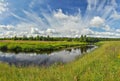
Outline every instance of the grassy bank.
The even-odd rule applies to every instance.
[[[13,66],[11,67],[6,64],[4,64],[0,63],[0,81],[120,81],[120,46],[120,42],[104,42],[104,44],[92,52],[82,57],[71,63],[63,65],[59,65],[57,66],[55,65],[48,68],[33,67],[29,67],[19,68]]]
[[[44,42],[46,41],[20,41],[16,40],[18,41],[8,40],[1,40],[0,43],[0,50],[4,52],[4,51],[7,52],[5,51],[12,52],[37,52],[38,53],[46,51],[53,51],[62,49],[70,47],[78,46],[82,46],[87,44],[88,43],[77,42],[73,42],[59,41],[54,41],[56,42],[51,41],[53,42],[49,41]]]

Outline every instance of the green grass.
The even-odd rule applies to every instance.
[[[120,81],[120,57],[119,59],[120,53],[120,42],[116,42],[112,41],[114,42],[104,42],[100,47],[93,51],[77,59],[77,60],[67,64],[63,65],[54,65],[48,68],[42,67],[31,67],[33,66],[27,67],[23,67],[19,68],[14,66],[10,66],[6,64],[0,63],[0,81]]]
[[[37,52],[38,53],[46,51],[53,51],[62,49],[70,47],[79,46],[83,46],[87,44],[88,43],[80,42],[73,42],[59,41],[56,42],[55,40],[54,42],[48,41],[44,42],[46,41],[17,41],[7,40],[3,40],[1,41],[0,42],[0,49],[1,51],[16,52]]]

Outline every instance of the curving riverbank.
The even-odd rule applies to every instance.
[[[84,55],[86,53],[90,52],[96,48],[96,46],[90,46],[89,44],[89,46],[72,48],[72,47],[68,49],[69,48],[62,50],[53,52],[49,54],[45,53],[41,54],[31,53],[17,53],[19,54],[12,53],[8,53],[0,52],[0,61],[6,63],[8,63],[10,65],[15,65],[17,67],[28,67],[32,65],[32,66],[49,67],[54,64],[60,64],[58,63],[65,64],[73,61],[77,58],[76,57]]]
[[[15,53],[22,52],[36,52],[37,53],[46,52],[46,51],[50,52],[63,49],[66,48],[80,46],[85,46],[88,44],[84,42],[73,42],[59,41],[53,41],[55,42],[51,41],[53,42],[49,41],[44,42],[46,41],[17,41],[7,40],[3,40],[1,41],[0,42],[0,51],[5,52],[17,52]]]

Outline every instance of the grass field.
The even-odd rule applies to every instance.
[[[51,41],[45,41],[47,42],[43,41],[19,41],[5,40],[1,40],[0,43],[0,50],[4,52],[4,51],[7,52],[5,51],[12,52],[37,52],[38,53],[46,51],[53,51],[62,49],[70,47],[79,46],[83,46],[87,44],[88,43],[78,42],[74,42],[60,41],[53,41],[55,42]]]
[[[14,66],[10,66],[6,64],[0,63],[0,81],[120,81],[120,42],[104,42],[100,47],[90,53],[87,54],[82,57],[79,58],[75,61],[68,64],[62,65],[54,65],[48,68],[40,67],[23,67],[19,68]]]

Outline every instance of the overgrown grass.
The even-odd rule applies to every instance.
[[[105,43],[98,48],[90,53],[86,54],[85,56],[81,57],[75,61],[68,64],[62,65],[54,65],[48,68],[42,67],[23,67],[19,68],[14,66],[10,66],[6,64],[0,63],[0,81],[120,81],[120,57],[119,59],[120,51],[120,42],[103,42]]]
[[[88,43],[80,42],[73,42],[59,41],[52,42],[50,41],[45,41],[47,42],[43,41],[45,42],[41,41],[17,41],[7,40],[4,40],[0,41],[0,50],[4,52],[4,51],[15,52],[37,52],[38,53],[46,51],[53,51],[62,49],[70,47],[79,46],[83,46],[87,44]]]

